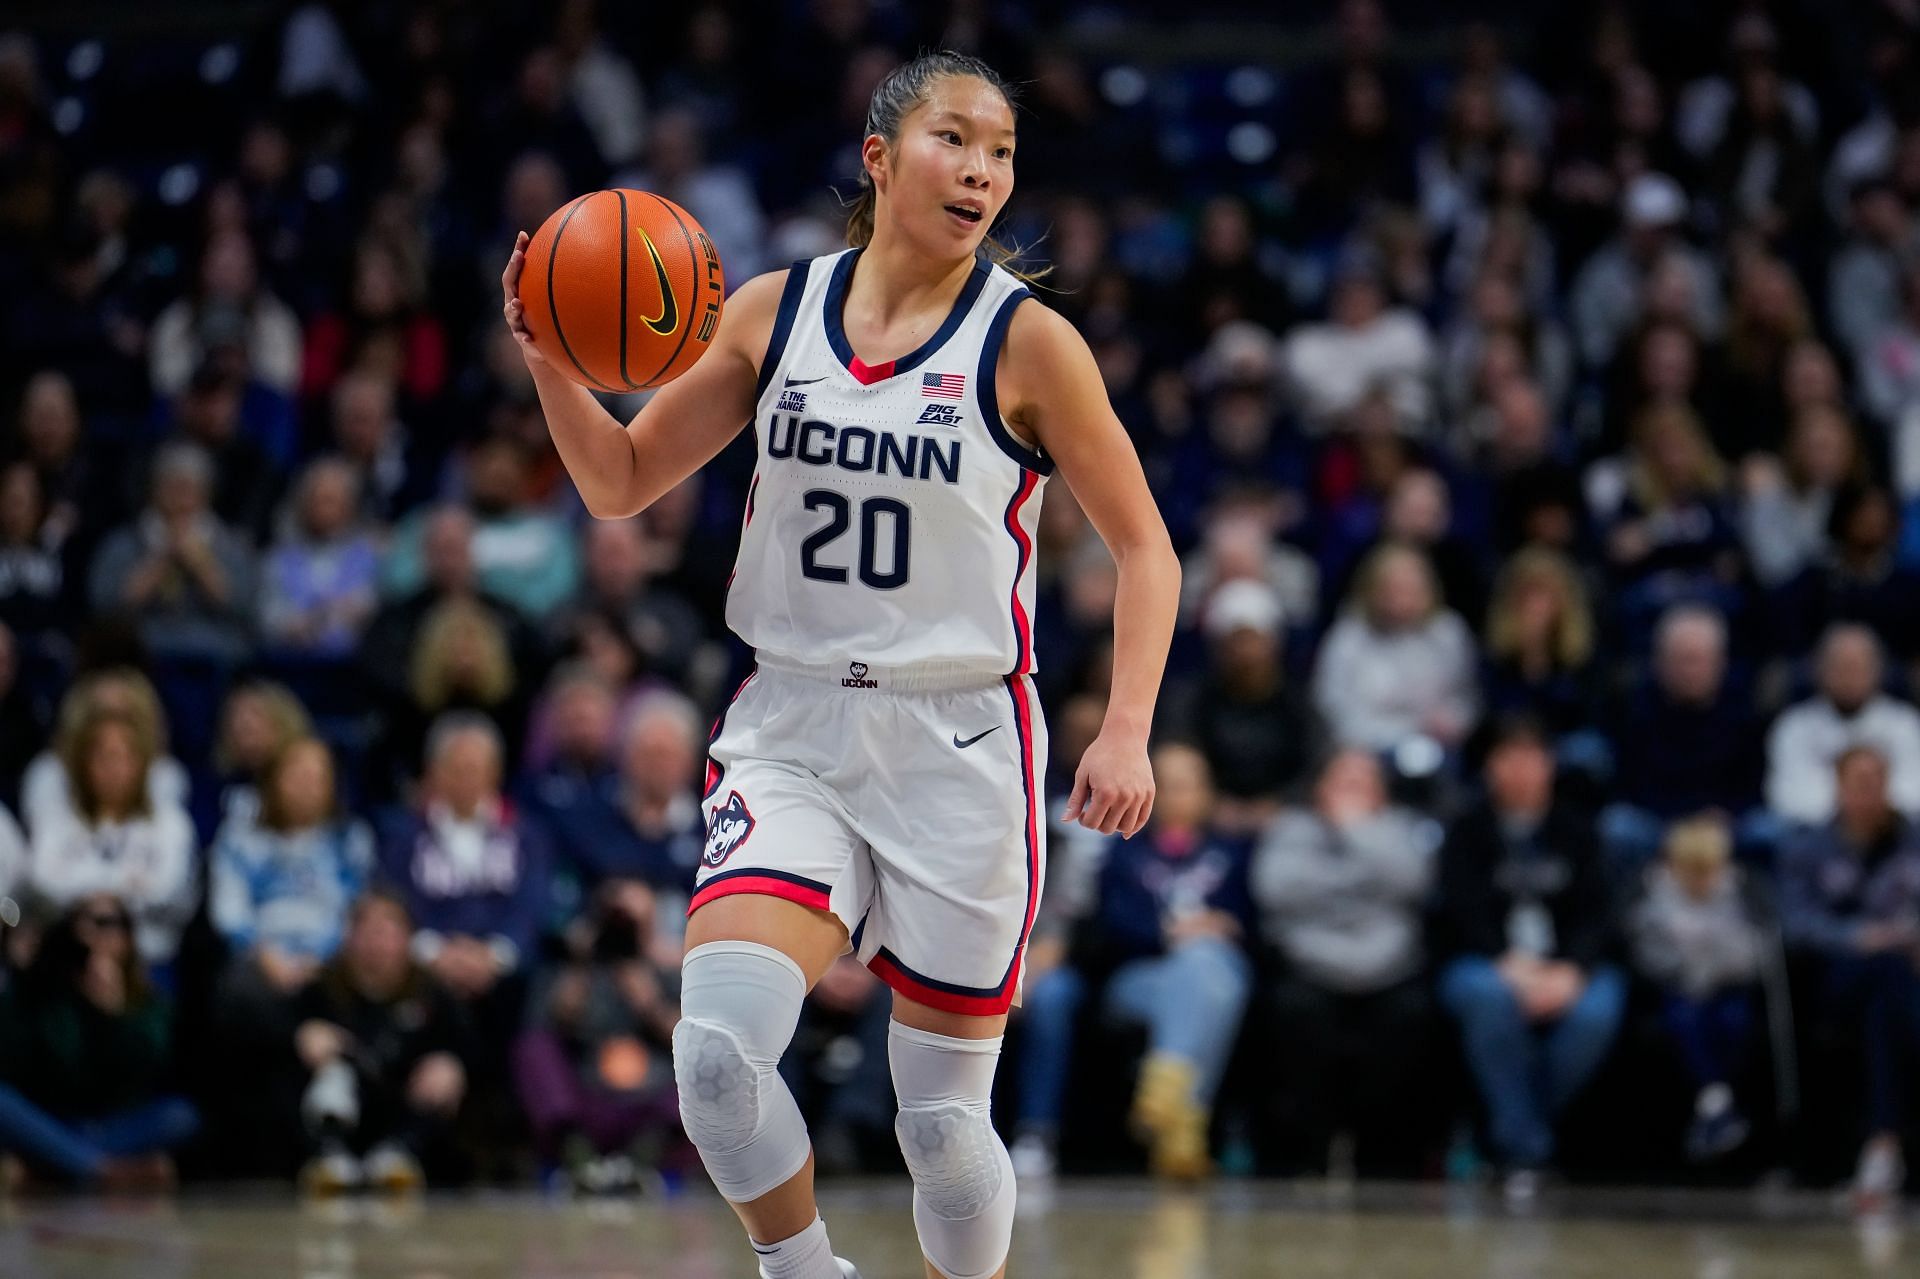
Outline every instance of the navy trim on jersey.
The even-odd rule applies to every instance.
[[[1022,288],[1007,296],[991,322],[983,340],[975,388],[976,396],[987,428],[1002,451],[1016,463],[1042,476],[1052,475],[1055,462],[1043,453],[1026,445],[1009,431],[998,409],[996,379],[998,358],[1015,310],[1021,302],[1031,296],[1029,290]]]
[[[810,261],[795,261],[790,268],[758,377],[755,398],[756,404],[765,393],[784,354],[800,305],[809,273]]]
[[[711,898],[708,891],[716,885],[741,878],[750,877],[771,880],[789,884],[825,895],[831,895],[832,886],[786,871],[757,867],[742,867],[715,874],[700,882],[696,890],[696,896],[706,894]]]
[[[989,278],[992,266],[985,258],[979,258],[948,315],[938,330],[913,352],[882,365],[864,367],[887,370],[883,376],[890,377],[911,370],[929,358],[950,339],[966,319]],[[843,319],[844,304],[855,262],[863,250],[856,248],[843,255],[836,264],[824,296],[823,315],[829,345],[846,370],[865,385],[876,379],[861,379],[853,367],[858,358],[845,334]]]

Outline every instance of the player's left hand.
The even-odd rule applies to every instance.
[[[1155,794],[1155,785],[1144,739],[1103,730],[1082,756],[1063,819],[1106,834],[1118,833],[1129,838],[1144,826],[1150,814]]]

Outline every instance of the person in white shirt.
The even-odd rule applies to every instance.
[[[122,899],[134,916],[136,946],[143,961],[156,966],[171,963],[196,902],[195,831],[182,803],[154,796],[147,782],[157,750],[151,731],[138,716],[113,707],[95,707],[84,716],[61,755],[72,804],[71,810],[44,812],[32,820],[29,879],[34,889],[60,907],[102,892]]]
[[[1920,710],[1881,691],[1884,662],[1879,642],[1871,630],[1857,623],[1837,623],[1828,630],[1818,651],[1818,695],[1787,709],[1774,724],[1767,743],[1766,805],[1787,821],[1818,825],[1832,819],[1836,806],[1836,761],[1848,748],[1869,745],[1887,759],[1891,805],[1911,817],[1920,814]]]
[[[1379,264],[1358,254],[1343,265],[1333,285],[1327,322],[1298,326],[1286,340],[1280,360],[1308,429],[1327,431],[1371,393],[1384,392],[1393,407],[1400,430],[1415,434],[1427,426],[1433,406],[1433,384],[1437,362],[1434,340],[1424,320],[1410,310],[1390,306]]]

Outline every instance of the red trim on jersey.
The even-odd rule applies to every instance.
[[[1034,471],[1022,468],[1019,486],[1008,505],[1005,516],[1005,526],[1016,542],[1019,554],[1011,594],[1011,609],[1016,636],[1016,659],[1012,674],[1019,675],[1028,673],[1032,664],[1032,640],[1031,625],[1020,595],[1021,584],[1032,558],[1031,542],[1019,519],[1021,508],[1037,487],[1038,477]]]
[[[694,893],[687,911],[689,918],[705,904],[722,897],[744,893],[774,896],[824,911],[829,909],[830,896],[828,892],[770,875],[736,874],[714,879]]]
[[[863,385],[872,385],[893,375],[897,361],[889,360],[877,365],[868,365],[856,355],[847,360],[847,370]]]
[[[941,1011],[970,1016],[989,1016],[1007,1013],[1011,1006],[1014,984],[1010,981],[1001,991],[985,996],[960,995],[928,986],[903,971],[885,956],[877,954],[869,963],[870,970],[892,989],[918,1002]],[[1019,960],[1017,955],[1013,971],[1017,974]]]
[[[707,744],[709,752],[720,734],[729,711],[758,673],[756,665],[741,682],[720,712],[711,727]],[[709,754],[703,792],[703,800],[712,796],[717,789],[724,771]]]
[[[745,512],[742,529],[743,540],[745,533],[750,526],[755,510],[755,498],[761,474],[756,470],[751,480],[749,490],[745,500]],[[736,564],[730,571],[723,590],[730,590],[737,573],[738,565],[738,556],[736,556]]]

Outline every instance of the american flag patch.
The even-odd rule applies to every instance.
[[[923,375],[922,384],[923,396],[929,398],[959,399],[964,395],[965,374],[935,373],[930,372]]]

